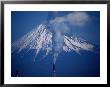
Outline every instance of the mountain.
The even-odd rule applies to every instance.
[[[87,42],[87,41],[80,38],[79,38],[72,36],[71,37],[66,35],[59,34],[58,35],[58,31],[56,35],[56,36],[48,29],[46,25],[42,24],[40,24],[40,25],[22,37],[18,40],[12,43],[12,53],[15,52],[19,53],[24,49],[30,50],[34,49],[35,50],[35,54],[37,57],[37,55],[40,51],[44,51],[46,52],[45,55],[46,56],[53,51],[54,52],[53,54],[54,58],[54,62],[56,62],[56,59],[60,53],[64,51],[65,52],[75,51],[76,53],[80,53],[81,50],[88,51],[93,51],[95,47],[93,44]],[[57,36],[59,35],[59,37]]]

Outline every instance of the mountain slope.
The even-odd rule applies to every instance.
[[[55,48],[54,47],[53,43],[57,44],[57,48],[55,49],[58,49],[59,52],[55,51],[54,55],[53,53],[54,59],[55,62],[57,57],[58,57],[59,53],[63,51],[67,52],[74,51],[77,53],[81,53],[78,51],[82,50],[89,51],[93,51],[94,47],[95,46],[91,44],[86,42],[85,40],[80,39],[76,37],[71,37],[64,35],[63,36],[63,42],[58,43],[59,42],[54,42],[53,38],[51,37],[53,37],[53,33],[49,31],[51,30],[47,29],[47,26],[42,24],[40,24],[37,28],[31,31],[22,37],[18,40],[12,43],[12,53],[16,51],[19,53],[20,52],[24,49],[30,50],[34,49],[36,51],[36,55],[35,53],[36,57],[38,53],[42,50],[46,51],[45,56],[49,54],[52,50],[53,52]],[[61,45],[59,44],[61,43]]]

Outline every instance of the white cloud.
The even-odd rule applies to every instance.
[[[55,19],[51,20],[50,19],[50,24],[55,24],[60,23],[67,22],[74,26],[81,26],[85,25],[88,21],[90,19],[88,14],[85,12],[71,12],[73,13],[69,13],[68,15],[61,17],[56,17]]]
[[[52,24],[61,23],[65,21],[65,17],[56,17],[54,20],[50,20],[50,24]]]
[[[70,24],[78,26],[82,26],[86,24],[88,22],[89,18],[88,14],[85,12],[74,12],[67,15],[67,20]]]

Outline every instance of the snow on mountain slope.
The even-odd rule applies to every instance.
[[[36,51],[36,56],[38,54],[41,49],[48,51],[46,52],[48,53],[51,49],[52,51],[51,47],[52,43],[52,33],[46,29],[46,26],[41,24],[40,26],[39,24],[39,27],[28,33],[18,40],[13,43],[12,44],[12,52],[16,50],[18,50],[18,52],[20,52],[24,49],[29,49],[27,50],[35,49]]]
[[[40,24],[37,28],[31,31],[22,37],[18,40],[12,43],[12,54],[15,51],[19,52],[18,53],[22,51],[24,49],[29,49],[27,50],[35,49],[36,53],[35,55],[37,56],[37,54],[41,51],[39,50],[44,50],[46,51],[45,55],[47,55],[54,49],[53,46],[53,41],[54,41],[52,37],[53,37],[53,36],[52,32],[50,32],[46,25]],[[87,41],[79,39],[76,37],[71,37],[64,35],[63,40],[63,46],[61,51],[70,52],[70,51],[74,51],[78,53],[79,53],[80,50],[91,51],[94,49],[94,45],[91,44],[86,42]],[[57,55],[58,57],[58,52],[56,55],[56,53],[52,55],[56,56]],[[57,42],[56,44],[58,44]]]
[[[73,50],[74,50],[74,51],[79,53],[80,50],[91,51],[93,50],[94,46],[93,45],[86,42],[87,41],[82,41],[77,38],[78,37],[73,37],[71,38],[67,36],[66,37],[65,35],[64,40],[65,45],[63,46],[63,50],[67,52]]]

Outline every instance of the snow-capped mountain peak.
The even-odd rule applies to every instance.
[[[38,56],[37,55],[40,51],[41,50],[42,50],[46,51],[45,55],[47,55],[53,50],[54,50],[53,44],[53,40],[54,41],[52,37],[53,37],[53,33],[49,31],[51,30],[47,29],[47,26],[42,24],[39,25],[39,26],[25,35],[18,40],[12,43],[12,52],[17,51],[18,53],[22,51],[24,49],[26,49],[30,50],[34,49],[36,54],[34,55]],[[76,37],[71,37],[64,35],[63,36],[63,42],[60,42],[59,44],[58,41],[54,42],[56,44],[57,44],[58,50],[62,52],[63,51],[67,52],[74,51],[78,53],[79,53],[80,50],[91,51],[94,49],[94,45],[91,44],[86,42],[85,40],[81,40]],[[56,57],[58,56],[59,52],[57,54],[57,50],[54,55],[53,53],[54,56],[57,55]],[[61,45],[62,45],[64,46],[60,47],[60,44],[61,43]],[[62,50],[59,50],[60,49]]]

